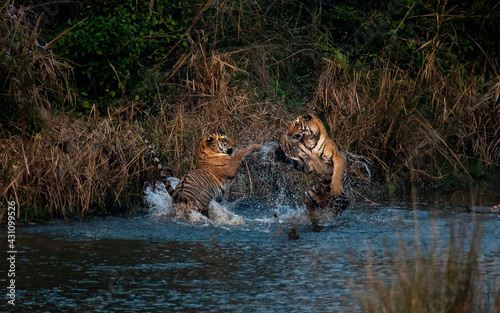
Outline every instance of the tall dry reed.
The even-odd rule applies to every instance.
[[[480,75],[462,70],[470,64],[463,65],[453,55],[455,47],[451,34],[429,31],[429,41],[417,48],[421,61],[411,60],[404,64],[391,49],[379,50],[379,58],[349,61],[329,38],[319,14],[328,8],[319,3],[307,5],[299,1],[271,1],[265,6],[258,0],[210,1],[201,6],[189,30],[190,40],[187,49],[172,52],[169,57],[177,53],[178,61],[158,82],[153,100],[146,104],[122,98],[120,110],[82,115],[59,113],[53,109],[75,100],[71,68],[44,43],[37,42],[40,32],[36,24],[14,19],[6,1],[1,10],[7,23],[0,26],[2,32],[0,51],[11,58],[0,58],[1,75],[7,74],[2,87],[9,106],[7,112],[17,111],[20,115],[7,118],[13,129],[2,133],[2,197],[18,197],[19,201],[55,215],[65,215],[71,212],[85,213],[104,204],[112,210],[112,204],[120,202],[124,194],[138,194],[144,180],[153,181],[156,174],[146,154],[138,155],[143,146],[135,135],[140,128],[133,119],[119,120],[125,111],[132,111],[173,176],[180,177],[196,166],[195,151],[202,135],[211,132],[224,132],[242,147],[252,143],[278,142],[290,153],[294,153],[284,137],[289,121],[307,111],[318,114],[328,127],[330,136],[343,150],[366,157],[376,180],[385,183],[431,181],[442,181],[449,177],[469,180],[498,170],[500,155],[500,77]],[[271,200],[276,192],[291,190],[287,195],[300,195],[312,178],[267,160],[263,161],[261,152],[244,162],[231,188],[234,197],[251,194]],[[20,113],[30,106],[32,116],[45,118],[30,133],[29,118]],[[68,178],[66,185],[53,184],[47,177]],[[495,59],[489,59],[489,73],[500,72]],[[447,19],[448,11],[439,9],[437,23]],[[449,68],[443,68],[442,58],[449,55]],[[23,83],[17,85],[12,75]],[[79,164],[76,168],[68,158]]]
[[[449,242],[443,245],[441,236],[433,235],[429,249],[422,248],[422,239],[416,234],[413,244],[407,244],[402,238],[396,251],[386,251],[383,258],[390,263],[377,261],[370,251],[368,255],[367,274],[364,290],[359,297],[363,312],[463,312],[500,312],[500,281],[497,276],[489,276],[488,273],[498,276],[498,272],[491,263],[482,263],[481,254],[482,235],[481,228],[476,225],[472,233],[458,227],[450,227]]]
[[[325,61],[325,66],[319,80],[314,99],[309,108],[323,113],[334,135],[345,149],[367,156],[377,168],[378,173],[387,173],[386,181],[393,181],[398,177],[408,177],[413,181],[440,179],[445,175],[453,174],[468,179],[472,178],[469,172],[471,157],[475,157],[487,167],[498,168],[500,158],[500,141],[498,124],[500,120],[498,79],[487,83],[480,82],[480,77],[467,82],[436,74],[435,64],[429,60],[423,64],[420,77],[412,77],[409,72],[401,69],[395,64],[388,62],[381,67],[364,71],[352,71],[333,61]],[[430,87],[429,79],[434,79]]]
[[[238,67],[237,62],[229,54],[206,51],[204,46],[200,43],[193,46],[190,52],[180,59],[184,61],[182,72],[184,79],[181,90],[176,97],[162,100],[155,110],[146,120],[146,132],[151,141],[157,148],[165,163],[170,169],[173,176],[180,177],[195,167],[195,152],[202,135],[213,132],[224,133],[236,142],[238,147],[242,148],[252,143],[281,142],[282,130],[293,116],[283,110],[280,103],[276,104],[270,101],[259,101],[258,90],[245,81],[235,84],[235,75],[248,75],[246,69]],[[261,153],[243,163],[237,176],[231,187],[233,198],[249,194],[271,196],[269,185],[276,185],[276,173],[269,177],[271,163],[262,159],[267,157]],[[278,176],[283,181],[283,174]],[[168,79],[164,85],[169,84]],[[202,37],[198,40],[203,41]]]
[[[37,220],[49,217],[72,217],[88,215],[90,213],[99,214],[125,211],[132,212],[141,207],[142,187],[146,177],[144,172],[148,167],[144,160],[144,147],[138,136],[139,130],[132,124],[121,121],[118,115],[103,117],[90,117],[72,120],[70,114],[60,114],[56,115],[44,110],[44,116],[47,126],[44,131],[32,137],[12,136],[1,141],[2,151],[0,158],[1,174],[0,195],[1,199],[15,200],[19,206],[18,217],[22,220]]]

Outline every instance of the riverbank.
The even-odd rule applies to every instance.
[[[495,27],[500,26],[498,8],[482,2],[467,6],[415,1],[395,2],[380,7],[351,0],[323,6],[292,1],[286,6],[274,1],[269,8],[258,1],[240,1],[238,6],[217,2],[178,4],[166,0],[153,3],[128,1],[116,7],[90,3],[88,7],[79,7],[69,3],[58,3],[55,15],[43,14],[46,6],[24,7],[8,1],[2,2],[0,11],[4,22],[0,27],[1,121],[0,197],[3,202],[17,201],[19,221],[38,221],[53,217],[73,218],[81,216],[116,214],[140,215],[145,182],[154,183],[158,176],[138,134],[144,130],[173,176],[180,177],[195,166],[194,152],[202,133],[224,132],[242,147],[252,143],[278,142],[288,148],[283,136],[290,121],[307,111],[317,114],[328,127],[330,136],[342,149],[364,157],[370,162],[372,181],[390,192],[416,184],[434,185],[446,190],[499,178],[500,154],[500,70]],[[231,186],[232,198],[251,194],[262,199],[274,197],[273,191],[287,189],[300,196],[310,178],[251,158],[241,169],[241,174]],[[276,186],[276,177],[288,176],[284,186]]]

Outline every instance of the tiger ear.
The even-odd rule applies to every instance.
[[[306,121],[310,121],[312,118],[313,117],[309,114],[307,113],[303,115],[303,117]]]

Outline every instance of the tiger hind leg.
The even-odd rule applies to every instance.
[[[319,220],[316,211],[317,208],[322,207],[321,204],[324,204],[326,197],[329,197],[329,194],[319,189],[318,186],[314,186],[309,190],[307,192],[305,202],[308,216],[311,222],[313,231],[319,232],[323,228],[319,224]]]
[[[347,193],[343,193],[340,195],[335,197],[331,196],[330,190],[329,186],[325,186],[321,184],[317,184],[307,191],[306,198],[306,207],[308,215],[313,227],[313,231],[320,231],[321,227],[319,224],[319,220],[316,211],[318,208],[322,209],[326,209],[330,212],[334,214],[334,217],[337,217],[340,213],[346,209],[350,201],[350,199]]]
[[[340,195],[335,197],[332,197],[328,206],[333,212],[336,216],[343,212],[346,209],[350,202],[349,198],[348,198],[344,193]]]
[[[200,213],[206,217],[206,218],[210,219],[209,208],[209,206],[205,206],[207,207],[201,207],[200,209]]]
[[[344,191],[343,193],[337,196],[332,196],[329,201],[328,206],[335,215],[338,215],[345,210],[348,206],[350,202],[352,194],[352,190],[351,183],[349,176],[345,173],[344,174],[342,182],[342,183]]]

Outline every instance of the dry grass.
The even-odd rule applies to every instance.
[[[295,19],[277,20],[274,9],[282,7],[282,3],[273,0],[265,8],[256,0],[243,0],[234,2],[208,2],[200,21],[204,28],[194,36],[195,43],[183,58],[188,66],[178,71],[189,91],[183,101],[200,105],[218,102],[216,114],[210,115],[215,123],[221,121],[235,129],[251,129],[250,137],[259,131],[264,111],[272,115],[270,131],[266,134],[267,138],[285,143],[280,137],[290,119],[306,111],[311,111],[321,116],[330,127],[330,135],[343,149],[368,158],[374,166],[374,173],[386,183],[398,183],[402,180],[416,182],[431,180],[441,180],[447,176],[470,181],[477,173],[469,173],[477,160],[488,170],[500,166],[500,140],[498,124],[500,117],[500,79],[497,75],[488,81],[485,77],[467,73],[455,56],[455,42],[453,36],[437,32],[419,49],[423,60],[401,65],[389,51],[381,52],[380,59],[364,63],[348,64],[344,58],[338,57],[323,58],[320,52],[321,40],[311,42],[311,37],[318,35],[314,19],[313,8],[291,1],[289,6],[312,14],[311,25]],[[251,115],[254,121],[247,123],[232,108],[241,109],[233,97],[244,98],[245,106],[241,113]],[[448,18],[446,10],[440,8],[437,28]],[[489,58],[489,72],[499,73],[498,64]],[[283,84],[292,85],[293,92],[283,92]],[[451,69],[443,67],[442,57],[446,57]],[[289,105],[292,97],[299,101],[298,105]],[[225,66],[225,73],[219,71]]]
[[[100,115],[95,109],[89,114],[76,118],[76,114],[64,112],[65,106],[75,107],[74,79],[71,67],[59,56],[53,54],[50,43],[41,42],[40,20],[29,7],[14,7],[10,1],[4,1],[0,6],[1,17],[3,22],[0,26],[0,73],[2,81],[0,88],[0,103],[2,110],[0,169],[0,199],[5,200],[15,200],[19,208],[17,219],[35,221],[49,217],[65,217],[82,216],[95,213],[131,212],[141,202],[144,171],[147,167],[141,152],[143,147],[138,134],[138,128],[131,120],[136,111],[136,103],[130,103],[113,113]],[[127,112],[130,116],[128,120],[123,119]]]
[[[481,246],[482,234],[478,227],[469,235],[465,231],[459,232],[451,226],[449,243],[444,247],[438,244],[441,239],[434,234],[429,252],[422,252],[420,239],[417,234],[413,244],[409,246],[402,239],[396,252],[387,252],[383,259],[390,260],[391,264],[374,265],[374,257],[369,254],[369,262],[367,266],[367,279],[364,293],[360,296],[363,312],[495,312],[500,312],[500,287],[498,277],[488,277],[487,273],[490,268],[481,263]],[[388,271],[382,269],[388,267]]]
[[[171,168],[173,176],[180,177],[195,167],[194,158],[195,151],[202,135],[211,132],[221,132],[233,139],[242,148],[252,143],[264,143],[281,140],[282,131],[292,116],[283,111],[280,104],[267,101],[259,101],[256,88],[252,88],[245,82],[241,85],[232,84],[236,73],[248,74],[245,70],[238,68],[236,62],[228,54],[206,53],[202,44],[194,45],[188,56],[180,59],[186,61],[183,71],[182,89],[174,103],[161,102],[155,114],[151,114],[147,120],[146,132],[152,143],[156,146],[166,165]],[[250,162],[243,162],[238,175],[231,188],[235,197],[249,194],[270,195],[269,185],[276,185],[276,173],[269,174],[276,166],[268,162],[262,162],[262,153],[250,158]]]
[[[451,166],[455,175],[471,179],[467,166],[470,156],[474,155],[488,167],[498,167],[500,156],[500,139],[497,126],[500,115],[498,80],[483,84],[486,92],[480,93],[479,78],[468,82],[463,82],[451,74],[447,77],[440,75],[432,58],[428,58],[421,69],[419,77],[413,78],[394,64],[386,63],[383,67],[366,72],[350,70],[335,62],[325,60],[325,67],[320,77],[314,100],[309,109],[323,112],[333,134],[343,148],[367,156],[375,165],[379,173],[386,172],[388,182],[399,175],[409,177],[413,181],[432,178],[439,179],[446,164]]]
[[[193,45],[179,60],[173,75],[170,71],[164,81],[164,85],[175,84],[181,90],[177,96],[161,101],[157,114],[147,123],[155,142],[176,176],[182,175],[194,166],[192,155],[201,134],[213,131],[224,132],[242,145],[275,141],[287,146],[283,135],[291,119],[307,110],[316,113],[329,125],[330,136],[343,149],[365,157],[373,166],[372,171],[378,179],[386,183],[438,181],[448,176],[471,181],[474,174],[469,173],[471,160],[478,159],[487,169],[499,167],[500,145],[497,122],[500,118],[499,95],[500,78],[489,82],[481,81],[481,77],[470,76],[464,79],[460,71],[444,72],[436,56],[438,48],[429,44],[424,52],[425,57],[420,68],[412,69],[413,63],[401,69],[388,55],[383,57],[387,61],[351,67],[342,60],[321,58],[314,50],[314,45],[293,46],[305,37],[293,26],[295,21],[283,21],[282,28],[293,30],[294,44],[281,43],[261,26],[272,20],[268,9],[259,6],[255,0],[233,2],[208,2],[201,20],[204,29],[193,36]],[[273,163],[256,161],[244,164],[232,189],[237,195],[254,194],[266,198],[276,190],[279,183],[297,192],[310,182],[308,178]],[[311,98],[305,98],[295,107],[287,106],[290,94],[280,95],[280,83],[287,82],[294,84],[294,67],[309,62],[311,80],[300,83],[314,91]],[[226,46],[228,42],[246,42],[240,47]],[[300,186],[282,181],[284,172],[288,178],[284,181],[299,182]]]
[[[144,177],[143,171],[147,168],[142,153],[144,148],[137,135],[137,128],[128,123],[122,123],[116,116],[82,119],[72,121],[69,114],[53,115],[47,111],[43,111],[48,125],[43,132],[29,138],[15,136],[2,140],[2,154],[0,158],[1,174],[0,195],[2,199],[14,199],[19,206],[18,218],[25,220],[35,220],[49,216],[62,217],[82,216],[92,213],[115,212],[124,207],[131,211],[133,205],[142,194],[141,181]]]

